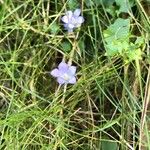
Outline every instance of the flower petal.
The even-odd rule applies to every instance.
[[[64,73],[65,72],[68,70],[68,64],[64,63],[66,62],[61,62],[58,66],[60,72]]]
[[[54,77],[59,77],[60,75],[60,71],[58,69],[54,69],[49,73]]]
[[[79,16],[77,20],[78,23],[81,24],[84,22],[84,18],[81,16]]]
[[[66,15],[68,18],[68,20],[72,18],[73,14],[73,12],[72,11],[68,11],[67,10]]]
[[[77,83],[76,82],[76,78],[74,77],[73,77],[68,81],[68,83],[73,84]]]
[[[74,12],[74,16],[77,17],[80,15],[81,11],[81,9],[76,9]]]
[[[69,20],[67,16],[64,16],[60,19],[65,23],[69,23]]]
[[[64,24],[64,29],[67,30],[69,31],[67,32],[73,32],[73,28],[69,28],[68,25],[69,24]]]
[[[68,28],[73,29],[75,26],[74,25],[70,23],[69,25],[68,23]]]
[[[75,75],[76,71],[76,66],[69,66],[69,73],[70,71],[72,75]]]
[[[59,77],[58,76],[57,81],[59,84],[63,84],[67,82],[63,79],[64,78]]]

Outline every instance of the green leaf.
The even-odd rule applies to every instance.
[[[124,50],[125,51],[128,49],[129,45],[130,44],[126,41],[121,41],[123,42],[119,41],[113,41],[111,42],[110,43],[106,45],[107,50],[106,51],[106,55],[109,56],[113,56],[118,54],[122,54]]]
[[[132,48],[134,49],[129,49],[126,54],[128,58],[129,63],[130,62],[134,60],[138,60],[142,59],[142,52],[140,48],[136,49]]]
[[[140,47],[140,46],[144,44],[144,40],[143,37],[137,37],[136,41],[135,42],[136,45]]]
[[[115,142],[111,141],[109,141],[105,140],[107,141],[102,141],[102,150],[118,150],[118,146],[117,142],[113,141]]]
[[[116,1],[114,0],[96,0],[98,1],[102,3],[104,3],[102,4],[106,7],[108,7],[112,6],[112,4]]]
[[[85,0],[85,5],[88,7],[90,7],[94,5],[94,2],[91,0]]]
[[[68,3],[69,9],[73,10],[74,9],[78,8],[79,6],[79,4],[77,0],[69,0]]]
[[[106,42],[111,42],[112,40],[123,39],[129,38],[130,21],[130,19],[125,19],[119,18],[114,22],[115,23],[111,25],[107,28],[108,29],[104,31],[104,35]]]
[[[127,58],[126,62],[127,61],[130,62],[134,60],[137,60],[142,59],[142,53],[143,55],[142,51],[140,47],[144,44],[144,40],[143,37],[137,37],[136,41],[134,43],[130,43],[130,47],[128,49],[125,54],[126,54]]]
[[[114,22],[115,23],[111,25],[103,32],[104,38],[106,50],[106,55],[109,56],[113,56],[117,54],[120,54],[127,49],[128,49],[129,45],[130,29],[130,19],[125,19],[119,18]]]
[[[116,16],[116,8],[112,5],[108,7],[107,6],[106,10],[112,17]]]
[[[94,0],[94,3],[97,5],[99,5],[103,2],[100,0]]]
[[[120,6],[118,13],[119,13],[123,12],[128,13],[128,10],[129,12],[132,6],[133,6],[134,2],[133,0],[115,0],[117,5]]]
[[[61,43],[61,47],[63,48],[63,51],[67,52],[71,51],[72,47],[70,42],[66,41]]]
[[[60,26],[55,22],[52,24],[51,24],[49,28],[51,33],[53,34],[57,34],[60,28]]]

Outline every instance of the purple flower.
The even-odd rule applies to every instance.
[[[71,66],[65,63],[66,62],[61,62],[58,66],[58,68],[53,69],[50,74],[54,77],[58,78],[57,79],[57,82],[60,84],[69,84],[67,83],[71,84],[75,84],[76,82],[76,76],[75,78],[76,72],[76,68],[75,66]]]
[[[68,32],[73,32],[73,29],[81,26],[81,25],[84,21],[84,19],[81,15],[80,17],[81,9],[77,9],[73,12],[71,11],[67,11],[65,15],[66,16],[64,16],[60,19],[64,22],[64,26],[67,31],[68,29]]]

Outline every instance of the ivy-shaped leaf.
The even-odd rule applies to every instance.
[[[129,33],[130,27],[130,19],[125,19],[119,18],[114,22],[115,23],[111,25],[103,32],[105,43],[106,43],[105,48],[106,46],[106,55],[109,56],[113,56],[117,54],[122,53],[122,51],[127,49],[129,45],[129,39],[130,31]]]
[[[118,13],[124,12],[127,13],[129,12],[134,3],[134,0],[115,0],[117,5],[120,7],[118,11]]]

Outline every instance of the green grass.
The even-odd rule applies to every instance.
[[[125,150],[129,149],[134,150],[138,149],[144,150],[150,149],[150,136],[149,132],[150,128],[149,105],[150,93],[150,84],[149,80],[150,72],[149,34],[150,30],[150,15],[148,11],[150,5],[148,1],[143,3],[138,0],[134,0],[134,5],[128,13],[120,13],[114,12],[120,7],[115,5],[111,6],[106,0],[102,2],[95,0],[84,0],[80,1],[64,0],[29,0],[25,1],[17,0],[0,0],[0,97],[0,149],[9,150],[118,150],[116,149]],[[107,48],[104,31],[108,29],[115,21],[118,17],[123,18],[130,18],[130,29],[129,34],[132,35],[131,42],[136,37],[143,37],[144,41],[139,47],[141,53],[140,60],[136,53],[129,59],[128,53],[117,54],[113,56],[106,56]],[[63,60],[68,61],[77,67],[77,77],[78,81],[75,85],[59,86],[55,79],[50,75],[50,71],[56,67]],[[80,8],[81,8],[85,21],[81,27],[75,30],[73,34],[68,35],[64,29],[60,19],[64,14],[66,10]],[[110,14],[110,11],[115,13]]]

